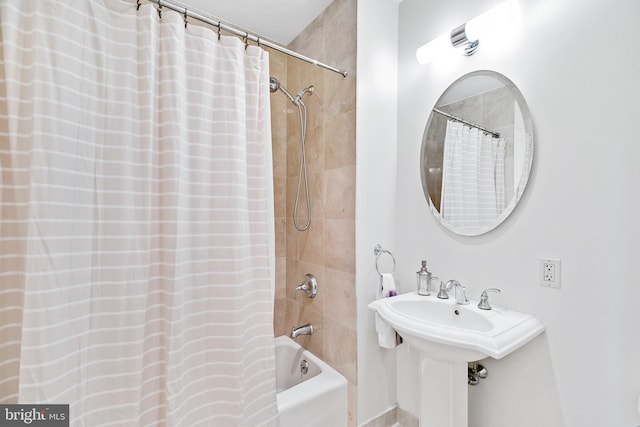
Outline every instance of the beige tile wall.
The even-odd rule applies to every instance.
[[[271,94],[275,197],[277,276],[274,325],[276,335],[288,334],[292,327],[311,322],[315,329],[314,335],[298,337],[298,342],[320,357],[344,375],[349,382],[349,426],[356,426],[356,375],[355,226],[355,135],[356,0],[335,0],[311,25],[290,44],[289,48],[312,58],[349,71],[349,76],[345,78],[338,74],[274,52],[270,56],[271,76],[276,77],[294,95],[303,88],[313,84],[316,93],[304,98],[308,113],[307,122],[306,157],[312,215],[311,227],[305,232],[295,231],[292,219],[300,156],[300,124],[297,108],[281,93]],[[313,300],[293,291],[302,282],[306,272],[315,275],[319,286],[318,296]],[[299,224],[305,222],[305,203],[302,197],[299,208]]]

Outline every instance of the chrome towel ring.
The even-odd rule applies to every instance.
[[[375,264],[376,270],[381,277],[382,277],[382,273],[380,270],[378,262],[381,255],[383,254],[387,254],[392,257],[393,263],[393,271],[392,269],[391,274],[395,274],[396,265],[396,261],[394,256],[391,252],[387,250],[382,248],[380,244],[377,244],[374,248],[374,253],[376,257]]]

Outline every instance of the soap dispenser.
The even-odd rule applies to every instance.
[[[427,269],[427,261],[422,259],[422,265],[420,270],[416,273],[417,279],[417,291],[419,295],[426,296],[430,295],[429,283],[431,282],[431,273]]]

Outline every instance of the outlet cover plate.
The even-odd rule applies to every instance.
[[[558,259],[539,259],[539,278],[540,286],[544,287],[559,288],[561,287],[561,261]]]

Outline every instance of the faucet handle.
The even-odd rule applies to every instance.
[[[296,292],[301,291],[305,293],[308,298],[314,298],[317,294],[317,287],[318,289],[317,281],[314,275],[309,273],[305,275],[305,279],[303,283],[298,286],[295,290]]]
[[[488,296],[487,292],[494,292],[498,293],[502,291],[501,290],[497,288],[488,288],[482,291],[481,295],[480,300],[478,304],[478,308],[485,310],[491,310],[492,308],[489,302]]]

